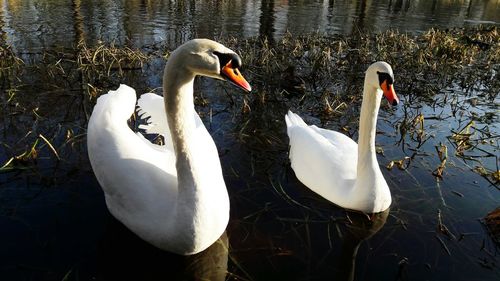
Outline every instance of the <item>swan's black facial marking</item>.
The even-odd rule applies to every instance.
[[[381,85],[385,82],[383,81],[387,81],[388,86],[393,84],[393,79],[391,75],[387,73],[383,72],[381,72],[377,71],[378,76],[379,80],[379,85]]]
[[[399,103],[399,100],[396,95],[393,86],[393,77],[389,73],[376,71],[379,79],[379,86],[383,93],[383,94],[392,105],[395,106]]]
[[[215,51],[212,53],[217,56],[219,60],[220,68],[220,76],[224,79],[231,82],[237,86],[249,92],[251,91],[251,87],[249,84],[241,74],[238,69],[242,66],[241,58],[237,54],[233,53],[222,53]]]
[[[219,58],[219,60],[221,68],[225,66],[230,62],[233,69],[238,68],[240,68],[242,64],[241,58],[236,54],[234,53],[221,53],[216,51],[212,52]]]

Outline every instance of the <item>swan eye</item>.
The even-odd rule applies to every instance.
[[[387,73],[383,72],[381,72],[377,71],[378,76],[379,80],[379,85],[382,85],[386,80],[387,82],[387,84],[391,85],[393,84],[393,80],[392,76]]]
[[[237,54],[231,53],[221,53],[216,51],[212,52],[218,57],[220,64],[221,68],[227,65],[228,65],[229,62],[231,62],[232,68],[240,68],[242,63],[240,58]]]

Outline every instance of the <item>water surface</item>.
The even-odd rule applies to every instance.
[[[150,90],[160,91],[163,60],[157,58],[140,68],[126,71],[123,77],[86,77],[71,66],[75,46],[82,41],[91,46],[101,41],[134,47],[152,52],[160,45],[170,49],[193,37],[206,37],[214,39],[264,37],[278,41],[287,31],[298,36],[312,33],[353,35],[362,30],[377,32],[393,29],[418,35],[430,28],[451,28],[487,23],[498,24],[500,14],[499,1],[147,1],[0,1],[0,30],[2,47],[8,43],[25,64],[20,71],[3,73],[0,82],[0,165],[35,146],[37,151],[36,161],[0,174],[0,275],[3,280],[181,280],[209,274],[213,280],[420,280],[498,280],[500,275],[498,251],[479,220],[500,204],[499,188],[473,170],[478,166],[498,170],[499,138],[498,108],[500,99],[494,88],[472,83],[465,77],[437,90],[431,102],[395,84],[403,103],[395,110],[383,105],[379,117],[377,143],[385,153],[378,155],[382,168],[391,161],[412,157],[412,163],[405,169],[382,169],[394,196],[391,209],[368,220],[365,216],[340,209],[306,189],[295,177],[287,159],[287,140],[283,116],[289,108],[303,116],[306,122],[337,130],[343,127],[356,138],[358,109],[353,107],[343,116],[323,116],[300,104],[299,97],[282,95],[279,87],[254,83],[254,93],[246,96],[230,85],[206,79],[196,81],[197,108],[218,147],[231,202],[231,219],[224,238],[202,254],[186,258],[159,251],[139,240],[111,217],[106,209],[103,196],[90,167],[86,153],[85,128],[95,99],[89,99],[89,84],[95,84],[105,90],[114,89],[120,83],[128,83],[141,93]],[[457,157],[452,134],[462,129],[474,119],[473,138],[485,140],[466,153],[472,158]],[[448,147],[448,160],[443,178],[438,180],[431,174],[441,162],[435,149],[442,143]],[[400,128],[421,114],[425,117],[425,134],[419,137],[417,132],[403,133]],[[361,88],[363,69],[352,68],[347,80]],[[60,161],[38,135],[43,135],[55,145]],[[258,97],[267,92],[275,94],[262,104]],[[245,101],[252,111],[243,113]],[[438,229],[445,224],[449,235]],[[480,130],[491,132],[490,138]]]

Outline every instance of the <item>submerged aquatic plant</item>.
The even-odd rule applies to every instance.
[[[355,134],[357,110],[361,101],[361,87],[357,85],[360,78],[354,75],[362,72],[364,67],[373,61],[382,60],[390,62],[398,73],[396,86],[398,93],[404,96],[403,108],[406,117],[394,124],[401,135],[400,143],[407,156],[389,162],[386,168],[390,170],[395,166],[402,170],[407,170],[413,161],[433,153],[424,151],[426,142],[447,132],[436,131],[437,124],[450,118],[458,120],[459,124],[477,119],[470,107],[494,102],[500,91],[500,80],[496,78],[499,70],[500,35],[496,26],[482,26],[473,28],[441,30],[432,29],[420,35],[411,35],[391,30],[377,34],[361,33],[350,36],[323,36],[317,33],[305,36],[295,36],[288,34],[275,41],[258,38],[241,40],[233,38],[226,44],[244,54],[250,54],[243,58],[246,67],[254,77],[250,78],[257,88],[265,89],[268,103],[273,100],[286,103],[286,107],[299,107],[304,112],[309,112],[321,122],[335,122],[349,134]],[[453,146],[452,155],[466,160],[469,151],[481,151],[480,140],[487,138],[492,150],[498,149],[499,136],[494,134],[479,136],[475,126],[466,126],[456,132],[451,132],[449,139]],[[443,179],[447,165],[456,166],[448,154],[449,145],[440,143],[435,146],[439,162],[428,171],[439,180]],[[434,109],[451,107],[451,116],[445,110],[435,116],[421,110],[423,103]],[[484,176],[494,184],[495,170],[485,168]],[[496,119],[496,113],[483,116],[487,121]],[[492,157],[491,152],[485,152],[474,160],[479,160],[483,157]],[[470,102],[463,97],[469,95],[477,100]],[[253,118],[251,113],[242,118],[247,121]],[[249,136],[245,126],[241,133]],[[250,104],[245,97],[244,105]]]
[[[443,173],[446,166],[446,164],[448,156],[448,150],[446,145],[442,144],[438,145],[440,146],[435,146],[436,151],[438,154],[438,155],[440,162],[439,166],[431,173],[438,179],[443,179]]]
[[[500,37],[497,26],[489,26],[470,29],[430,30],[421,35],[413,36],[391,30],[378,34],[360,33],[353,36],[323,36],[318,33],[304,36],[297,36],[287,33],[281,39],[271,42],[263,38],[243,39],[231,38],[224,43],[242,53],[245,66],[254,77],[249,77],[254,83],[263,87],[277,86],[281,89],[277,96],[299,96],[302,104],[309,107],[316,113],[331,112],[331,101],[327,99],[320,109],[317,97],[327,93],[336,93],[335,101],[340,102],[360,103],[360,98],[350,99],[353,95],[359,95],[361,89],[349,83],[353,78],[348,76],[354,71],[361,71],[373,61],[384,60],[394,65],[399,74],[397,86],[413,92],[416,98],[432,102],[433,96],[448,85],[454,77],[473,77],[492,88],[500,88],[499,82],[494,79],[500,59]],[[481,72],[474,71],[479,68],[483,68]]]
[[[38,149],[37,147],[40,139],[36,139],[34,143],[25,151],[15,156],[9,158],[0,168],[0,172],[4,172],[9,171],[15,169],[23,169],[30,166],[35,162],[38,157]]]
[[[1,44],[0,45],[0,79],[6,76],[13,71],[18,69],[22,67],[23,64],[24,66],[24,61],[16,55],[11,46],[5,43]]]
[[[376,60],[385,60],[391,63],[398,72],[396,87],[405,100],[404,106],[405,118],[394,124],[401,135],[401,143],[404,151],[409,143],[403,140],[408,136],[415,146],[410,148],[412,154],[388,164],[388,169],[394,165],[406,170],[425,142],[433,137],[427,119],[438,119],[443,117],[437,116],[430,117],[411,106],[426,103],[435,108],[450,104],[454,116],[467,109],[464,99],[457,99],[458,93],[445,92],[444,99],[436,101],[435,96],[443,92],[454,81],[469,92],[480,86],[483,99],[494,101],[500,89],[500,82],[496,79],[500,60],[500,36],[496,26],[467,29],[430,30],[420,35],[414,36],[392,30],[376,34],[359,32],[351,36],[324,36],[317,33],[304,36],[295,36],[289,33],[274,41],[263,38],[242,39],[238,38],[221,39],[224,44],[242,54],[246,74],[258,90],[255,96],[231,97],[231,105],[239,104],[235,109],[245,124],[256,115],[270,115],[272,121],[275,115],[289,107],[299,107],[317,117],[320,122],[338,122],[341,129],[351,136],[356,134],[358,110],[361,102],[361,73],[367,65]],[[168,58],[169,50],[168,46],[146,47],[142,50],[100,42],[93,46],[88,46],[82,42],[70,53],[74,55],[60,54],[41,55],[52,61],[45,70],[52,79],[62,76],[68,80],[79,79],[80,89],[92,100],[129,71],[142,69],[154,59]],[[451,134],[450,140],[458,157],[467,157],[466,152],[478,148],[482,138],[497,144],[498,138],[495,134],[478,133],[478,129],[472,125]],[[3,65],[15,64],[22,68],[22,62],[8,47],[1,50],[8,59],[2,61]],[[18,86],[9,84],[5,89],[8,94],[3,100],[13,101],[18,92]],[[210,117],[218,113],[201,97],[195,97],[197,108],[210,107]],[[255,127],[242,125],[239,136],[251,136]],[[267,114],[262,105],[273,102],[277,112]],[[262,135],[266,144],[278,142],[276,135]],[[497,169],[485,168],[490,180],[494,182]],[[444,166],[442,158],[440,166],[433,172],[440,177]],[[84,104],[83,108],[88,116],[91,104]],[[53,88],[64,88],[68,85],[58,85]],[[494,121],[494,112],[492,116],[484,116]],[[279,142],[280,149],[285,149],[283,143]],[[473,133],[481,135],[474,139]],[[80,76],[74,75],[75,69]],[[275,129],[273,124],[266,124]]]
[[[465,151],[468,150],[473,147],[472,143],[471,142],[471,137],[472,137],[474,133],[470,130],[473,125],[474,125],[474,121],[471,120],[465,127],[458,132],[452,134],[450,138],[456,145],[456,154],[459,156],[463,156]]]

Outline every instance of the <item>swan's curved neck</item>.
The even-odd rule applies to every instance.
[[[178,186],[183,186],[179,191],[179,197],[185,197],[181,200],[197,200],[194,195],[196,191],[196,167],[194,159],[196,153],[192,152],[193,146],[189,144],[195,139],[193,136],[196,126],[194,115],[193,90],[194,79],[195,75],[183,66],[177,58],[171,57],[166,66],[163,79],[163,86],[165,106],[169,128],[176,157],[176,166],[177,170]]]
[[[175,151],[178,156],[186,151],[187,142],[191,133],[195,130],[194,110],[193,93],[194,75],[188,71],[171,67],[167,64],[165,72],[163,85],[165,106],[169,128],[171,133]]]
[[[365,79],[363,94],[363,99],[361,109],[359,130],[358,151],[358,166],[357,168],[358,178],[360,177],[362,172],[368,170],[376,170],[380,171],[376,157],[375,145],[376,129],[377,118],[382,96],[382,91],[370,86]]]

